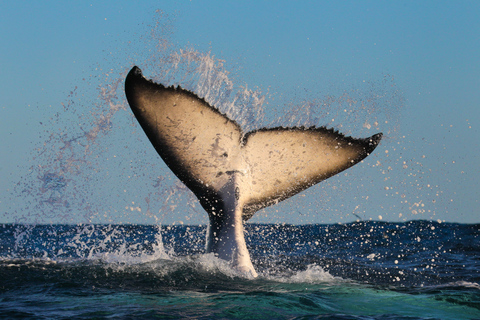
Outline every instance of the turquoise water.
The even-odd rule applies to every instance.
[[[402,224],[370,222],[341,225],[247,225],[247,239],[253,262],[260,276],[252,280],[242,278],[223,261],[203,252],[205,227],[191,226],[160,228],[153,226],[117,225],[113,226],[95,225],[69,226],[62,225],[42,226],[0,225],[0,317],[8,319],[150,319],[158,318],[237,319],[480,319],[480,225],[451,224],[416,221]]]

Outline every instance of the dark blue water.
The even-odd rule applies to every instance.
[[[416,221],[405,223],[360,222],[340,225],[247,225],[247,243],[255,266],[260,276],[253,280],[243,279],[225,262],[204,253],[205,226],[182,226],[164,227],[133,225],[86,225],[76,226],[54,225],[0,225],[0,319],[171,319],[187,318],[204,319],[480,319],[480,225],[471,225]]]

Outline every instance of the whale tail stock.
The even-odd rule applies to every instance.
[[[214,252],[218,257],[232,262],[233,266],[248,276],[256,276],[245,242],[243,231],[243,222],[251,218],[255,212],[292,196],[358,163],[372,152],[381,140],[382,133],[363,139],[347,137],[336,131],[322,127],[265,128],[244,133],[238,124],[194,94],[179,87],[166,87],[144,78],[139,67],[133,67],[126,77],[125,84],[126,97],[135,116],[159,155],[174,173],[197,197],[209,216],[210,223],[207,235],[207,252]]]

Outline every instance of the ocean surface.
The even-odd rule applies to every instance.
[[[243,278],[222,261],[204,252],[206,226],[82,225],[0,225],[0,318],[5,319],[480,319],[480,224],[471,225],[420,221],[403,223],[367,222],[327,225],[268,225],[246,224],[246,241],[259,276],[256,280]]]

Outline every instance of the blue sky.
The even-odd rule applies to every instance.
[[[109,103],[125,104],[121,86],[125,72],[135,64],[142,68],[146,76],[188,86],[182,78],[186,71],[179,70],[177,75],[168,74],[160,67],[172,54],[191,50],[223,66],[219,68],[234,83],[236,90],[250,89],[265,97],[263,108],[265,116],[251,126],[274,124],[292,125],[283,115],[292,113],[307,124],[328,125],[359,137],[383,131],[386,136],[374,154],[345,174],[332,178],[285,202],[257,213],[254,222],[329,223],[368,219],[390,221],[425,219],[470,223],[479,222],[480,104],[480,4],[475,1],[361,1],[356,2],[304,1],[143,1],[138,3],[122,1],[78,2],[50,1],[1,1],[0,6],[0,137],[0,222],[206,223],[206,215],[170,174],[147,141],[128,109],[117,108],[100,127],[98,120],[110,110]],[[114,84],[119,85],[111,97],[99,94]],[[58,159],[70,165],[68,173],[59,170]],[[84,134],[98,131],[94,128],[109,128],[93,138]],[[312,105],[311,117],[305,117],[305,105]],[[74,150],[67,160],[64,150]],[[370,130],[364,125],[376,122]]]

